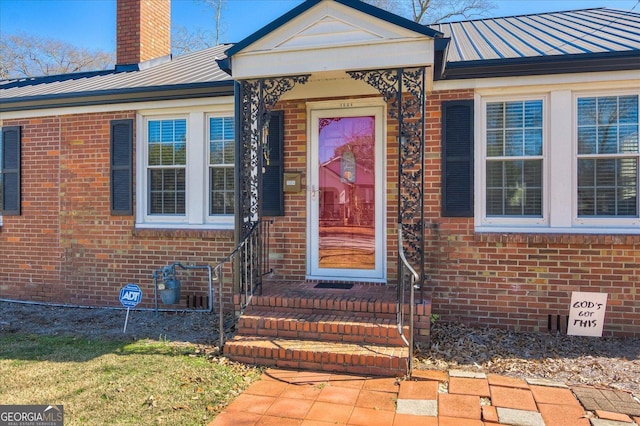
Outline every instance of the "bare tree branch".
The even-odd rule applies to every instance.
[[[40,76],[56,74],[63,74],[82,71],[102,70],[113,67],[115,60],[115,53],[77,47],[63,41],[47,38],[42,38],[22,33],[14,34],[1,33],[0,38],[0,78],[14,78]]]
[[[222,32],[221,23],[222,10],[226,5],[226,0],[197,0],[204,4],[207,8],[211,8],[213,12],[214,21],[215,25],[215,37],[214,41],[216,45],[220,43],[220,37]]]
[[[422,21],[423,17],[427,11],[431,4],[431,0],[412,0],[413,20],[418,23]]]
[[[418,23],[427,24],[431,24],[438,23],[453,18],[469,19],[484,16],[490,11],[495,8],[495,4],[490,0],[411,0],[410,5],[408,1],[397,0],[363,0],[368,3],[381,8],[406,17]]]
[[[176,26],[173,31],[172,38],[172,53],[177,56],[207,48],[216,45],[214,34],[210,31],[205,30],[200,27],[190,30],[183,26]]]
[[[226,0],[195,0],[201,3],[208,9],[212,9],[213,24],[212,29],[199,27],[189,28],[182,26],[175,26],[172,31],[172,53],[175,55],[180,55],[200,50],[220,44],[220,37],[225,32],[221,21],[222,17],[222,12],[226,4]]]
[[[427,15],[431,17],[430,23],[439,23],[452,18],[472,19],[484,16],[494,8],[497,6],[489,0],[467,0],[463,1],[455,0],[433,0],[433,8],[428,12],[434,12]]]

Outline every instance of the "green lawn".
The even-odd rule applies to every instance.
[[[64,404],[65,425],[200,425],[209,423],[230,401],[259,377],[260,371],[255,368],[229,362],[226,358],[203,354],[195,346],[161,341],[142,340],[131,342],[34,335],[0,336],[0,401],[4,404]]]

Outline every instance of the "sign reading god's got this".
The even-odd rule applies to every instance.
[[[571,302],[569,320],[567,331],[567,335],[593,336],[600,337],[602,336],[607,300],[607,293],[579,292],[573,292]]]

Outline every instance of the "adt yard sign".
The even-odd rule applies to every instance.
[[[138,285],[134,284],[128,284],[121,289],[119,299],[122,305],[127,308],[132,308],[136,306],[141,301],[142,297],[142,292]]]
[[[121,289],[119,299],[122,305],[127,308],[127,311],[123,331],[123,333],[126,333],[126,328],[127,326],[130,308],[135,307],[141,301],[142,297],[142,292],[138,285],[134,284],[128,284]]]

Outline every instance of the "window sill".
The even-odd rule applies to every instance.
[[[487,242],[524,243],[597,244],[636,244],[640,243],[640,228],[533,228],[529,227],[525,228],[507,227],[476,227],[474,237],[475,241]]]
[[[155,226],[147,226],[141,227],[137,224],[133,231],[133,236],[138,237],[151,237],[174,238],[193,238],[207,240],[224,238],[225,239],[234,239],[234,230],[221,228],[212,229],[192,228],[168,228]]]

